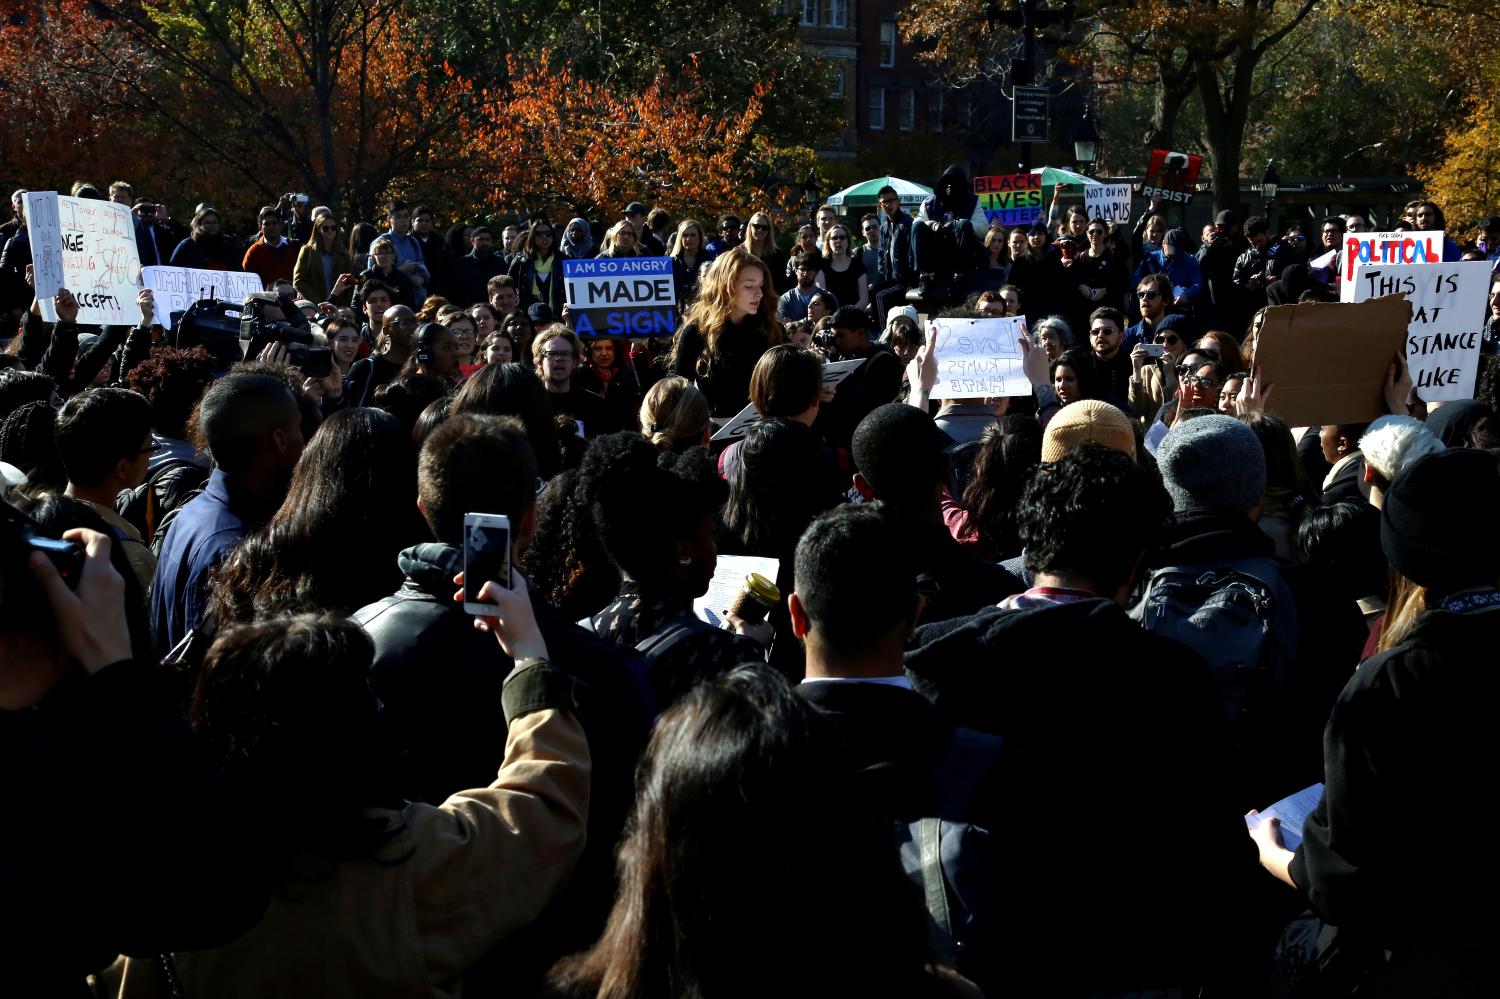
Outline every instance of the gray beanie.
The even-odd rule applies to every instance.
[[[1256,435],[1248,426],[1229,416],[1214,414],[1191,418],[1174,426],[1165,436],[1155,454],[1165,487],[1170,495],[1176,512],[1195,510],[1247,513],[1264,498],[1266,467],[1264,453]]]

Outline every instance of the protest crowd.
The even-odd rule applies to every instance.
[[[0,512],[0,735],[8,819],[0,827],[4,996],[554,996],[632,999],[788,996],[1480,996],[1497,934],[1482,803],[1500,628],[1500,215],[1472,235],[1447,231],[1440,205],[1413,201],[1392,231],[1426,236],[1420,267],[1462,265],[1488,298],[1432,339],[1444,367],[1423,368],[1405,322],[1378,330],[1365,216],[1331,214],[1309,231],[1223,210],[1199,233],[1172,227],[1158,197],[1125,219],[1058,202],[1025,225],[993,221],[965,170],[950,167],[918,206],[885,187],[867,213],[823,206],[793,232],[753,205],[697,221],[631,202],[612,218],[444,226],[441,210],[396,200],[374,225],[287,194],[240,234],[208,203],[185,226],[126,182],[14,194],[0,258]]]

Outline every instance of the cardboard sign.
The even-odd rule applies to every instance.
[[[992,225],[998,222],[1006,227],[1029,225],[1042,217],[1044,210],[1041,174],[1021,174],[975,177],[973,189],[988,222]]]
[[[134,220],[128,207],[111,202],[60,196],[53,192],[29,192],[26,196],[27,227],[34,268],[35,292],[45,320],[57,322],[53,298],[64,287],[72,293],[80,305],[77,322],[81,324],[116,325],[138,323],[142,317],[134,298],[140,288],[141,269],[134,234]]]
[[[1440,231],[1351,233],[1344,237],[1341,247],[1342,255],[1340,300],[1346,302],[1356,301],[1354,288],[1355,276],[1358,269],[1366,265],[1437,263],[1442,261],[1444,234]]]
[[[937,361],[937,380],[930,394],[931,398],[943,400],[1029,396],[1033,389],[1022,368],[1023,355],[1020,340],[1027,332],[1024,318],[1018,317],[976,319],[934,319],[928,325],[928,336]]]
[[[1089,219],[1126,223],[1130,222],[1131,197],[1131,184],[1103,184],[1084,186],[1085,208]]]
[[[1192,202],[1196,183],[1202,164],[1202,157],[1175,151],[1155,149],[1151,154],[1142,189],[1142,195],[1148,198],[1156,196],[1169,203],[1187,204]]]
[[[1275,386],[1267,408],[1295,427],[1367,422],[1385,414],[1384,387],[1389,364],[1402,351],[1408,320],[1408,305],[1402,296],[1389,296],[1360,303],[1306,303],[1268,308],[1256,342],[1251,365],[1260,370],[1261,384]]]
[[[569,309],[569,324],[579,337],[645,338],[672,335],[676,328],[676,292],[671,258],[666,257],[642,257],[638,258],[563,260],[564,290]]]
[[[153,292],[153,302],[156,312],[154,321],[171,330],[174,312],[184,312],[201,299],[243,303],[248,295],[263,290],[263,283],[258,275],[252,272],[233,272],[166,266],[149,266],[141,269],[145,287]]]
[[[739,439],[745,436],[751,427],[762,419],[753,404],[747,406],[717,430],[709,440],[714,441],[730,441]],[[869,359],[866,357],[823,364],[823,387],[836,389],[838,385],[864,364]]]
[[[1411,307],[1411,317],[1407,327],[1405,354],[1419,398],[1429,402],[1471,399],[1474,391],[1483,329],[1486,317],[1491,264],[1487,261],[1360,266],[1353,282],[1356,303],[1388,295],[1404,295]]]

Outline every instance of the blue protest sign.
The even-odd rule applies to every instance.
[[[671,259],[666,257],[641,257],[637,258],[603,258],[563,261],[564,288],[569,311],[569,324],[580,337],[644,338],[672,335],[676,328],[676,293]]]

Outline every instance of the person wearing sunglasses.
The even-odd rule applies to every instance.
[[[718,219],[716,229],[718,236],[707,244],[706,250],[707,258],[711,261],[741,242],[741,220],[735,214],[726,214]]]
[[[1148,328],[1144,326],[1145,312],[1156,305],[1149,297],[1141,300],[1143,323],[1130,329],[1141,337],[1130,351],[1132,373],[1129,386],[1129,399],[1132,413],[1144,428],[1149,427],[1164,403],[1172,398],[1177,388],[1176,367],[1191,343],[1192,320],[1184,315],[1162,311]],[[1158,301],[1165,293],[1161,286],[1166,278],[1154,274],[1159,282],[1148,288],[1145,281],[1137,290],[1138,297],[1151,293]],[[1154,347],[1162,349],[1159,355],[1154,354]]]
[[[549,222],[539,219],[533,222],[526,235],[523,248],[510,263],[509,273],[516,281],[520,294],[519,308],[527,309],[536,302],[547,303],[555,314],[561,314],[564,300],[560,258],[556,251],[557,241],[554,226]]]
[[[292,275],[293,282],[301,295],[316,303],[331,302],[337,306],[349,305],[356,283],[354,262],[340,239],[340,224],[330,215],[319,216],[315,224],[312,240],[302,246],[298,252]]]
[[[752,213],[745,230],[743,245],[748,252],[762,260],[767,266],[772,276],[774,290],[778,296],[788,290],[795,283],[787,277],[788,263],[786,254],[779,249],[771,216],[762,210]]]
[[[1163,295],[1163,308],[1199,312],[1209,304],[1203,269],[1199,258],[1188,252],[1188,234],[1179,228],[1166,231],[1159,249],[1148,250],[1135,274],[1137,284],[1150,274],[1163,274],[1169,283],[1170,297]]]
[[[869,301],[869,290],[868,279],[863,262],[851,249],[851,236],[849,228],[840,222],[828,229],[826,238],[827,254],[817,280],[818,284],[833,294],[841,306],[851,305],[860,309],[866,308]]]
[[[1233,372],[1214,358],[1195,349],[1187,352],[1182,362],[1176,366],[1177,386],[1175,396],[1163,405],[1144,437],[1145,447],[1153,456],[1170,429],[1183,421],[1184,416],[1192,411],[1207,409],[1217,412],[1219,396],[1224,382]]]

